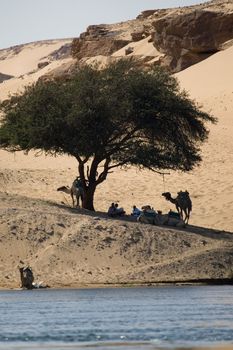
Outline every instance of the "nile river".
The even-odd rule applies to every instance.
[[[120,349],[147,350],[161,348],[208,345],[212,346],[220,343],[233,344],[233,286],[170,286],[168,287],[158,287],[87,289],[55,290],[42,290],[24,291],[20,290],[0,291],[0,349],[15,349],[19,350],[30,349],[54,349],[58,350],[67,349],[102,349],[107,350]]]

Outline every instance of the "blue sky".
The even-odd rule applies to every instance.
[[[85,30],[88,25],[92,24],[109,23],[113,23],[135,18],[141,11],[148,9],[155,9],[171,7],[191,5],[206,2],[206,0],[0,0],[0,49],[16,45],[39,40],[76,37]]]

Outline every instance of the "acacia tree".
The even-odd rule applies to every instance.
[[[55,79],[48,81],[41,80],[31,86],[26,88],[24,92],[11,97],[0,106],[4,116],[0,131],[0,146],[4,149],[10,151],[22,150],[26,152],[33,150],[41,150],[48,154],[66,154],[74,156],[78,162],[78,169],[84,189],[83,207],[90,210],[94,210],[94,194],[97,186],[105,180],[109,172],[118,167],[132,165],[153,170],[168,169],[188,171],[201,162],[200,145],[208,137],[208,131],[205,126],[206,121],[215,122],[214,118],[200,110],[193,101],[189,99],[186,93],[180,90],[176,79],[160,68],[153,67],[147,70],[140,69],[136,62],[127,60],[120,60],[101,70],[88,66],[80,67],[75,74],[70,77]]]

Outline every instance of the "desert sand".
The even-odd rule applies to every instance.
[[[177,74],[181,87],[187,90],[192,98],[202,105],[202,108],[218,118],[217,125],[209,125],[210,133],[208,142],[202,147],[203,163],[189,174],[173,173],[164,177],[155,173],[135,169],[117,170],[98,188],[95,198],[96,213],[89,213],[83,210],[71,208],[71,200],[69,196],[56,191],[58,186],[71,184],[77,173],[77,164],[75,159],[66,156],[52,157],[30,153],[25,156],[22,152],[11,154],[1,150],[0,155],[0,254],[0,288],[19,288],[19,273],[16,266],[29,264],[33,269],[37,280],[42,280],[53,287],[65,287],[112,283],[150,283],[162,281],[182,281],[201,278],[228,278],[233,276],[233,214],[233,185],[232,181],[233,163],[233,123],[232,119],[233,103],[233,72],[232,68],[233,46],[226,50],[215,54],[206,60]],[[134,203],[139,207],[148,204],[165,212],[175,207],[161,196],[162,191],[170,191],[174,197],[178,191],[188,189],[193,202],[193,208],[189,227],[183,230],[145,225],[125,220],[108,219],[104,213],[111,202],[119,202],[129,214]],[[6,81],[0,85],[0,99],[6,98],[9,92],[14,92],[31,82],[35,81],[42,72],[38,70],[32,74]],[[4,71],[0,69],[5,74],[25,74],[24,70],[16,72],[12,61],[6,66]],[[42,69],[48,70],[58,63],[54,62]],[[35,54],[29,68],[35,67]],[[44,54],[37,54],[38,62]]]
[[[71,38],[66,40],[51,40],[26,44],[21,46],[20,45],[13,48],[0,50],[0,72],[15,77],[12,79],[6,80],[0,84],[0,100],[4,100],[10,95],[22,91],[24,87],[37,81],[41,76],[46,74],[64,64],[72,61],[71,57],[54,60],[53,57],[61,47],[72,42]],[[38,68],[38,64],[45,62],[49,63],[41,69]]]

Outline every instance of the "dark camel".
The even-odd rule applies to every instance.
[[[49,286],[47,285],[42,284],[42,282],[36,283],[34,283],[34,276],[31,267],[27,266],[25,267],[17,267],[19,268],[21,283],[21,288],[30,290],[33,289],[49,288]]]
[[[192,211],[192,202],[189,196],[189,192],[187,190],[185,191],[181,191],[177,193],[177,197],[172,199],[171,194],[172,193],[168,192],[162,193],[162,196],[164,196],[166,200],[170,201],[171,203],[175,204],[176,208],[181,217],[187,225],[189,220],[191,209]],[[183,214],[185,214],[185,217],[183,217]]]
[[[34,288],[33,284],[34,278],[33,273],[31,268],[27,266],[28,267],[19,267],[20,276],[21,280],[21,288],[28,289],[32,289]]]

